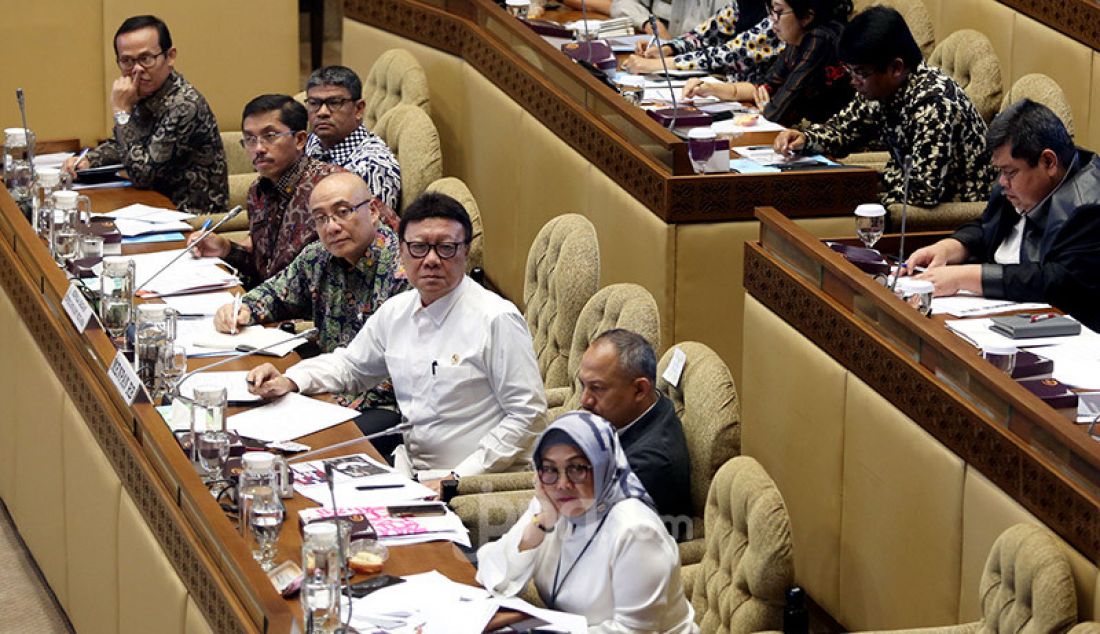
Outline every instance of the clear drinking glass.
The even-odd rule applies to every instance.
[[[84,259],[101,260],[103,256],[104,242],[101,236],[84,234],[79,237],[79,258]]]
[[[274,559],[277,552],[277,544],[285,514],[284,508],[280,498],[273,487],[258,487],[253,490],[252,504],[249,516],[249,524],[258,548],[253,554],[263,570],[268,571],[274,567]]]
[[[528,14],[530,6],[530,0],[506,0],[506,7],[509,13],[513,16],[522,19],[526,18]]]
[[[227,405],[227,394],[225,386],[206,384],[200,384],[195,387],[193,392],[195,425],[197,431],[225,431],[225,416]]]
[[[1009,344],[987,344],[982,347],[982,357],[1003,372],[1011,376],[1015,367],[1016,357],[1018,350],[1016,346]]]
[[[100,316],[105,328],[116,346],[125,348],[124,335],[132,320],[133,310],[133,294],[135,270],[134,262],[129,258],[109,257],[104,259],[101,280]],[[119,345],[120,338],[123,343]]]
[[[716,135],[713,130],[706,128],[694,128],[689,131],[688,151],[695,173],[705,173],[707,164],[715,153],[716,147]]]
[[[230,451],[230,437],[227,432],[217,431],[205,431],[198,434],[197,449],[200,465],[209,480],[215,480],[219,478]]]
[[[187,361],[186,347],[174,345],[166,346],[160,350],[157,366],[157,390],[162,394],[171,393],[176,387],[179,380],[186,371]]]
[[[857,235],[867,249],[872,248],[883,235],[885,227],[885,218],[886,212],[883,206],[878,204],[861,204],[855,209]]]

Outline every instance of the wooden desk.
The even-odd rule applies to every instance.
[[[0,190],[0,285],[34,339],[34,343],[71,399],[138,512],[166,558],[167,564],[152,562],[141,564],[151,570],[170,569],[188,593],[214,632],[273,632],[302,631],[298,601],[279,597],[238,534],[237,529],[217,505],[152,404],[143,401],[127,406],[105,372],[117,353],[104,332],[94,327],[79,335],[60,306],[69,283],[5,191]],[[458,582],[473,583],[474,569],[451,543],[440,542],[393,548],[385,573],[406,574],[436,569]],[[313,502],[297,497],[287,503],[287,524],[281,536],[278,560],[299,559],[301,542],[296,513]],[[316,448],[362,436],[351,422],[305,437],[304,442]],[[92,592],[97,583],[117,583],[85,571],[69,578],[61,597]],[[126,201],[163,205],[166,201],[153,192],[129,191]],[[119,190],[92,191],[96,210],[108,211],[108,192],[113,197]],[[49,552],[31,546],[49,579],[54,575]],[[246,369],[261,361],[254,357],[227,364],[227,369]],[[375,451],[365,439],[359,447],[340,448],[339,452]],[[71,520],[73,530],[98,532],[97,526],[81,527],[78,517]],[[282,368],[295,360],[290,356],[274,361]],[[5,436],[0,445],[22,446]],[[0,420],[0,429],[7,430],[10,420]],[[0,348],[8,345],[6,337],[0,335]],[[35,465],[25,467],[33,475]]]

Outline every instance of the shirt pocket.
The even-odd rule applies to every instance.
[[[457,366],[438,364],[434,364],[432,373],[429,377],[430,389],[429,387],[430,401],[440,415],[451,413],[464,409],[462,405],[467,405],[479,399],[480,395],[470,389],[480,380],[485,378],[476,368],[466,365]]]

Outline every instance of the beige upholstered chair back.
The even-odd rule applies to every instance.
[[[854,0],[855,12],[860,12],[871,6],[880,5],[896,9],[903,17],[923,55],[927,59],[932,52],[935,45],[935,34],[932,20],[923,0]]]
[[[1071,108],[1064,92],[1058,83],[1048,76],[1040,73],[1034,73],[1022,76],[1007,90],[1000,106],[1001,111],[1005,110],[1011,104],[1022,99],[1027,98],[1044,105],[1051,109],[1062,121],[1071,136],[1075,135],[1075,126]]]
[[[242,131],[222,131],[220,134],[225,151],[227,166],[229,174],[243,174],[256,175],[248,151],[241,146],[242,135]]]
[[[428,184],[442,178],[442,162],[440,140],[436,129],[430,117],[420,108],[409,105],[397,105],[381,116],[372,131],[385,141],[397,158],[400,165],[402,182],[401,209],[405,208],[424,191]]]
[[[672,401],[683,428],[691,462],[691,491],[693,507],[700,514],[705,507],[711,483],[718,469],[730,459],[740,454],[740,405],[735,385],[728,367],[714,351],[704,344],[696,342],[682,342],[669,349],[659,362],[657,388]],[[661,378],[678,348],[684,352],[686,359],[678,384],[674,386]]]
[[[711,486],[705,509],[706,549],[701,565],[702,569],[692,588],[692,602],[703,634],[727,634],[733,632],[752,632],[781,629],[786,590],[794,584],[794,569],[788,512],[776,485],[756,460],[746,455],[731,459],[719,469]]]
[[[472,239],[469,248],[467,259],[466,271],[469,272],[475,268],[483,266],[483,227],[479,209],[477,203],[472,194],[464,182],[457,178],[451,177],[445,177],[429,184],[425,191],[441,193],[452,197],[464,207],[469,215],[473,228]]]
[[[1100,634],[1100,623],[1093,621],[1088,621],[1079,623],[1069,630],[1069,634]]]
[[[373,130],[376,123],[387,111],[400,104],[407,104],[421,109],[430,116],[429,89],[426,74],[414,56],[404,49],[391,49],[381,54],[374,63],[363,81],[363,97],[366,103],[364,122],[367,128]]]
[[[999,109],[1003,91],[1002,78],[998,58],[989,39],[977,30],[963,29],[951,34],[936,46],[928,60],[929,64],[940,68],[954,79],[966,93],[983,119],[988,123]]]
[[[552,410],[551,415],[555,417],[565,411],[580,408],[580,391],[576,379],[581,359],[591,342],[600,334],[610,329],[621,328],[635,332],[647,340],[656,352],[660,350],[660,317],[655,299],[645,288],[633,283],[619,283],[602,288],[590,299],[581,312],[574,331],[568,362],[568,374],[572,391],[563,399],[564,408]]]
[[[526,264],[523,296],[524,314],[531,332],[540,371],[547,389],[566,387],[572,383],[569,357],[577,320],[583,308],[598,288],[600,269],[599,246],[595,228],[587,218],[578,214],[563,214],[552,219],[540,229],[529,250]]]
[[[1067,558],[1054,537],[1045,528],[1028,524],[1018,524],[1007,529],[995,542],[989,554],[981,581],[980,594],[983,614],[981,631],[1038,634],[1065,632],[1077,620],[1077,604],[1074,580]]]

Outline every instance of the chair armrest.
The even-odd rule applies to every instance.
[[[493,473],[474,475],[461,478],[458,485],[457,495],[469,495],[493,492],[512,491],[533,490],[534,472],[525,471],[526,472]]]
[[[930,208],[909,205],[906,215],[906,232],[915,231],[953,230],[965,223],[979,218],[985,209],[986,202],[945,202]],[[895,203],[888,206],[891,225],[895,231],[900,229],[902,205]]]
[[[571,393],[571,388],[565,387],[548,388],[546,391],[547,404],[548,408],[555,408],[564,406]]]
[[[700,538],[684,542],[678,544],[681,565],[686,566],[698,564],[702,561],[706,547],[705,539]]]

